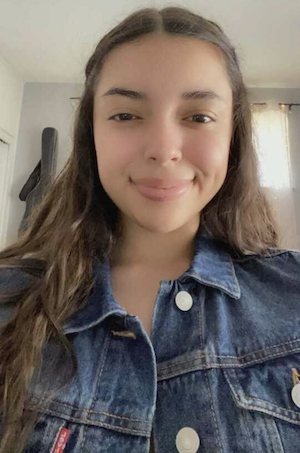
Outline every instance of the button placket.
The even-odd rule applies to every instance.
[[[198,452],[200,441],[199,437],[196,431],[189,427],[183,427],[177,434],[175,444],[176,442],[176,447],[179,453],[194,453]],[[190,310],[193,304],[193,299],[191,295],[186,291],[179,291],[175,298],[175,302],[178,308],[182,311],[186,311]]]

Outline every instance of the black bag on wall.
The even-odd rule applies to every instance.
[[[19,195],[20,201],[26,201],[26,206],[24,215],[19,228],[19,235],[27,228],[28,218],[32,211],[35,205],[39,204],[54,180],[56,174],[58,134],[57,130],[48,126],[42,133],[42,146],[41,159],[36,166],[23,187]]]

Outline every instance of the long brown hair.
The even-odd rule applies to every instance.
[[[21,453],[38,418],[38,411],[28,411],[26,407],[28,385],[36,368],[40,365],[43,345],[51,338],[59,342],[67,353],[73,366],[70,381],[77,371],[77,364],[71,344],[62,331],[62,323],[86,303],[94,283],[92,263],[109,258],[121,232],[118,209],[105,192],[99,180],[93,132],[93,110],[94,94],[106,57],[116,47],[154,33],[188,36],[209,42],[216,46],[223,54],[233,94],[233,131],[226,179],[220,190],[201,212],[201,221],[210,235],[227,243],[239,253],[251,252],[258,254],[265,254],[269,247],[278,247],[278,228],[271,209],[259,183],[257,158],[252,139],[251,111],[237,56],[234,48],[222,30],[217,24],[194,13],[185,8],[169,7],[163,9],[147,8],[135,11],[103,37],[96,47],[85,68],[85,88],[76,113],[72,153],[67,163],[40,204],[34,209],[27,229],[18,240],[0,252],[0,266],[4,275],[13,277],[16,270],[32,274],[30,286],[0,295],[0,302],[17,302],[17,309],[12,319],[0,325],[0,413],[2,420],[2,437],[0,445],[0,453]]]

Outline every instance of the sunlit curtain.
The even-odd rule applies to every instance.
[[[254,137],[254,141],[257,151],[260,169],[260,177],[261,185],[273,207],[275,216],[279,222],[281,240],[280,247],[299,250],[296,219],[294,204],[294,200],[291,174],[288,123],[289,108],[278,104],[278,101],[270,100],[264,105],[251,104]]]

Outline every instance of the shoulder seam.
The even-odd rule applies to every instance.
[[[251,256],[250,254],[239,259],[232,258],[233,261],[236,262],[243,262],[254,258],[257,259],[264,259],[273,258],[273,257],[288,253],[295,253],[299,255],[300,258],[300,252],[299,250],[287,249],[277,249],[272,252],[268,254],[264,255],[252,254]]]

